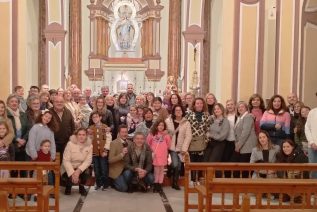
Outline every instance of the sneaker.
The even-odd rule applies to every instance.
[[[102,186],[97,186],[96,184],[95,189],[95,190],[99,190],[101,187]]]
[[[102,191],[108,190],[106,189],[109,188],[109,186],[103,186],[102,189]]]

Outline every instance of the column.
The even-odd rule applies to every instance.
[[[169,5],[169,26],[168,57],[168,76],[174,76],[175,79],[178,79],[178,75],[180,67],[180,61],[181,57],[180,53],[181,41],[181,0],[170,0]]]
[[[81,87],[81,67],[82,63],[81,58],[81,52],[82,48],[81,43],[81,0],[70,0],[70,8],[69,39],[69,73],[71,77],[71,82],[72,84],[76,84],[80,89]]]

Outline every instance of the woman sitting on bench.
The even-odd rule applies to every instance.
[[[293,141],[289,139],[285,139],[282,143],[282,148],[279,153],[277,157],[277,162],[282,163],[308,163],[308,159],[306,155],[304,153],[300,146],[296,145]],[[282,174],[283,175],[278,177],[281,177],[291,179],[298,179],[309,178],[309,173],[307,172],[302,172],[298,170],[289,170]],[[302,196],[300,195],[295,195],[294,200],[295,203],[301,203],[302,201]],[[287,194],[283,194],[283,199],[282,197],[283,202],[287,202],[290,201],[290,196]],[[280,175],[279,172],[278,175]]]

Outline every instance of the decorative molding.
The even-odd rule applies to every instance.
[[[160,80],[164,75],[164,71],[162,71],[159,69],[147,69],[145,72],[145,74],[148,80],[151,81],[160,81]]]
[[[85,74],[87,75],[89,80],[92,81],[103,81],[103,69],[101,68],[91,68],[87,70],[85,70]]]
[[[188,27],[187,28],[183,33],[185,41],[190,43],[195,47],[197,43],[203,42],[206,32],[200,26],[196,25],[192,25]]]
[[[54,22],[50,24],[49,24],[44,31],[46,40],[52,42],[54,45],[55,47],[58,42],[62,42],[65,38],[66,32],[61,24]]]

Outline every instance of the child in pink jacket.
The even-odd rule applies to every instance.
[[[155,177],[153,192],[158,192],[162,191],[162,185],[164,177],[164,168],[167,164],[168,156],[168,150],[171,144],[171,139],[169,135],[167,134],[166,129],[166,125],[164,121],[162,120],[157,120],[154,124],[151,129],[151,133],[149,134],[147,138],[147,142],[150,147],[152,151],[153,162],[154,170],[154,179]]]

